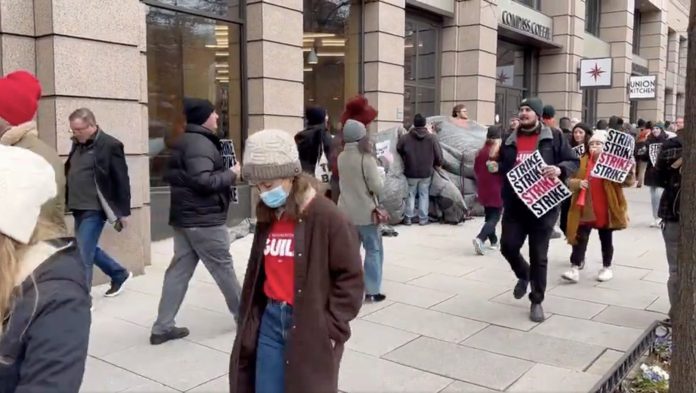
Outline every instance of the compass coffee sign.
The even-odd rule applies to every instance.
[[[628,91],[629,89],[629,100],[650,99],[656,99],[656,75],[649,75],[647,76],[631,76],[629,82]]]
[[[580,65],[580,88],[597,87],[612,87],[612,58],[600,58],[598,59],[582,59]]]

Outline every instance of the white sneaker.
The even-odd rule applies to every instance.
[[[494,243],[491,243],[488,247],[489,250],[498,251],[500,250],[500,246],[498,242]]]
[[[478,238],[474,238],[472,242],[476,253],[477,255],[481,255],[481,256],[485,254],[484,251],[484,246],[482,241]]]
[[[613,272],[611,268],[602,268],[599,273],[598,276],[597,280],[601,282],[604,282],[609,281],[614,278],[613,277]]]
[[[579,273],[579,269],[577,266],[573,266],[571,269],[562,274],[562,278],[573,283],[578,283],[580,278]]]
[[[650,224],[650,227],[653,228],[660,228],[661,226],[661,220],[659,219],[655,219],[653,223]]]

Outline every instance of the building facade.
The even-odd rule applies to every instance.
[[[0,74],[24,68],[36,74],[44,86],[37,119],[41,137],[66,157],[71,146],[67,118],[71,111],[84,105],[93,109],[102,128],[124,141],[133,189],[133,224],[120,235],[107,231],[105,247],[137,272],[150,260],[150,242],[171,235],[167,225],[169,193],[162,179],[170,145],[183,130],[182,97],[189,96],[208,98],[218,106],[221,130],[241,156],[244,138],[263,128],[281,128],[293,133],[302,129],[304,107],[318,105],[327,109],[334,130],[346,101],[356,94],[364,94],[380,112],[372,128],[380,129],[409,123],[414,114],[449,114],[455,104],[466,103],[471,117],[484,124],[507,121],[524,97],[537,95],[556,108],[558,116],[576,117],[590,123],[615,114],[631,120],[672,120],[684,112],[688,0],[249,0],[133,0],[111,1],[73,0],[0,0]],[[602,87],[580,87],[582,60],[610,58],[610,83]],[[654,98],[630,100],[629,86],[636,76],[654,76]],[[230,224],[251,214],[251,190],[240,184],[239,201],[230,214]]]

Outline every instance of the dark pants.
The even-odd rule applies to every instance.
[[[561,203],[560,222],[560,228],[563,234],[566,235],[567,229],[568,214],[571,206],[571,202],[572,198],[567,198]]]
[[[483,242],[489,239],[491,244],[495,244],[498,242],[498,238],[496,234],[496,227],[500,221],[502,212],[502,208],[492,207],[484,207],[485,217],[485,222],[477,238]]]
[[[543,303],[547,281],[548,250],[551,235],[559,212],[551,212],[539,219],[535,218],[531,214],[517,215],[510,214],[507,209],[503,215],[502,223],[501,252],[510,265],[517,278],[531,283],[530,301],[534,304]],[[529,240],[529,263],[525,260],[520,251],[527,237]]]
[[[120,283],[127,279],[130,273],[99,247],[98,243],[107,219],[104,211],[80,210],[73,211],[75,227],[75,234],[79,250],[84,264],[86,268],[86,280],[88,287],[91,287],[93,275],[93,265],[95,265],[107,275],[108,275],[112,283]]]
[[[589,238],[593,228],[585,225],[580,225],[578,229],[576,239],[577,243],[573,247],[570,259],[573,266],[580,266],[585,259]],[[603,266],[607,268],[611,267],[614,253],[613,240],[613,230],[609,229],[599,229],[598,231],[601,244],[602,257],[603,261]]]
[[[292,305],[282,302],[269,301],[262,317],[259,333],[256,357],[256,364],[255,393],[283,393],[285,380],[285,350],[289,332],[292,326],[293,314]]]

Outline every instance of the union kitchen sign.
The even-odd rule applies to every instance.
[[[628,93],[629,91],[629,100],[652,99],[656,98],[656,75],[649,75],[647,76],[631,76],[629,80]]]

